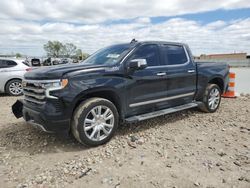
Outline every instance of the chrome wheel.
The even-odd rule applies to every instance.
[[[213,88],[210,92],[208,100],[208,104],[210,109],[213,110],[215,110],[218,106],[220,102],[220,96],[221,98],[220,93],[220,92],[217,88]]]
[[[22,87],[22,86],[21,82],[15,81],[17,82],[12,82],[9,86],[9,92],[13,95],[19,95],[23,92]]]
[[[114,115],[111,109],[106,106],[100,105],[98,106],[96,106],[89,111],[86,116],[84,122],[84,130],[85,134],[90,140],[95,141],[100,141],[104,139],[110,135],[114,126]]]

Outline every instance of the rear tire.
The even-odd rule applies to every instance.
[[[101,98],[91,98],[84,101],[78,106],[74,112],[72,121],[71,125],[71,129],[72,133],[77,140],[81,143],[88,146],[96,146],[101,145],[107,143],[111,139],[115,132],[118,126],[119,115],[116,108],[114,104],[108,100]]]
[[[9,80],[11,81],[7,82],[6,87],[6,93],[7,93],[12,96],[19,96],[23,94],[22,85],[22,81],[19,79],[12,79],[14,80]]]
[[[219,107],[221,100],[221,90],[218,85],[214,84],[208,84],[205,91],[202,102],[203,102],[203,105],[199,108],[204,112],[206,112],[211,113],[216,112]]]

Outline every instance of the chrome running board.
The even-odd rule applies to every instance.
[[[170,108],[160,110],[148,113],[143,114],[130,117],[125,119],[125,122],[131,123],[134,122],[142,121],[148,119],[160,116],[172,113],[187,109],[194,108],[194,107],[198,107],[199,104],[195,102],[191,102],[191,103],[186,104]]]

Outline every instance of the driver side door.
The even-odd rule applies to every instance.
[[[167,97],[167,79],[166,74],[167,68],[161,64],[161,60],[158,45],[154,44],[148,44],[139,46],[129,58],[126,63],[128,67],[129,62],[135,59],[145,59],[147,63],[147,68],[140,70],[135,70],[129,73],[129,78],[127,88],[127,95],[128,93],[127,100],[128,116],[145,113],[156,109],[165,108],[167,104],[164,98]]]

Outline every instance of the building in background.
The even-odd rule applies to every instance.
[[[195,61],[200,62],[211,62],[222,63],[226,63],[231,66],[234,67],[250,67],[250,56],[245,53],[230,53],[226,54],[208,54],[210,55],[203,54],[199,56],[194,57]]]
[[[197,59],[204,60],[212,60],[210,59],[217,60],[246,60],[247,58],[247,53],[231,53],[227,54],[213,54],[207,55],[203,54],[198,57],[196,57]]]

